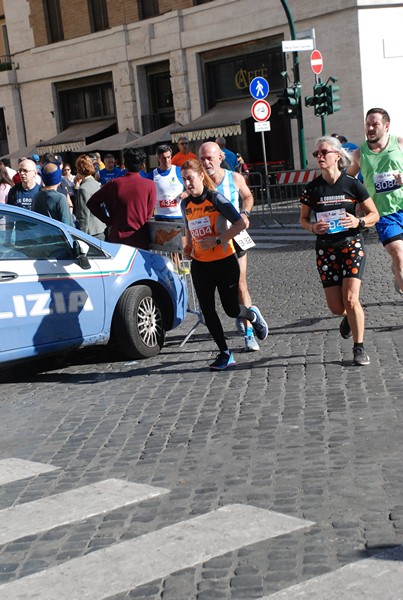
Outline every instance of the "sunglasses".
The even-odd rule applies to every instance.
[[[312,154],[313,157],[316,158],[319,156],[321,156],[325,157],[327,154],[332,153],[339,153],[339,152],[335,150],[323,149],[319,151],[317,150],[315,150]]]

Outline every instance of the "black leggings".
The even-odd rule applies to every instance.
[[[205,321],[207,327],[218,347],[220,351],[228,349],[222,325],[215,308],[215,290],[218,290],[221,302],[224,310],[227,315],[234,318],[239,317],[252,321],[254,320],[255,314],[244,306],[239,304],[238,293],[238,287],[240,271],[238,261],[235,254],[223,259],[209,262],[204,262],[193,259],[191,266],[191,272],[193,283]]]

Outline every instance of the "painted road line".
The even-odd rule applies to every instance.
[[[347,565],[333,572],[314,578],[260,599],[261,600],[324,600],[401,600],[403,596],[403,545],[399,547],[383,552],[370,558]]]
[[[43,474],[58,469],[58,467],[37,462],[28,461],[23,459],[15,458],[8,459],[4,459],[0,460],[0,485],[2,485]]]
[[[204,515],[166,527],[131,540],[114,545],[71,560],[57,567],[51,568],[0,586],[0,597],[9,600],[52,600],[56,599],[61,600],[101,600],[117,594],[126,592],[146,583],[165,577],[174,572],[197,565],[212,558],[261,541],[312,526],[312,522],[249,506],[239,505],[230,505]]]
[[[76,489],[5,509],[0,511],[0,545],[29,535],[33,535],[73,522],[108,512],[117,508],[142,501],[163,494],[170,493],[168,489],[133,483],[115,479],[110,479]]]

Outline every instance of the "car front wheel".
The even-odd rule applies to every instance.
[[[114,341],[127,358],[148,358],[157,355],[163,346],[165,339],[165,333],[163,315],[157,298],[149,286],[141,285],[126,289],[118,301],[115,313],[113,327]]]

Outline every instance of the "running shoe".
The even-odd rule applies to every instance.
[[[393,265],[392,263],[391,267],[394,279],[394,287],[396,292],[401,296],[403,296],[403,290],[401,290],[399,286],[395,277]]]
[[[239,334],[244,336],[245,334],[245,325],[244,320],[240,318],[236,318],[235,321],[236,328]]]
[[[351,328],[348,321],[347,316],[344,316],[339,326],[340,335],[345,339],[349,339],[352,335]]]
[[[396,280],[394,280],[394,286],[397,293],[401,296],[403,296],[403,290],[400,289],[398,284]]]
[[[256,335],[259,340],[265,340],[268,335],[268,327],[267,323],[263,318],[259,310],[256,306],[250,306],[250,310],[255,313],[256,317],[255,321],[251,323],[253,328]]]
[[[357,366],[362,366],[370,364],[370,359],[364,348],[360,347],[356,347],[358,348],[353,348],[353,364]]]
[[[254,333],[248,333],[245,337],[245,346],[244,351],[247,352],[251,352],[258,351],[260,348],[253,334]]]
[[[213,370],[224,370],[229,367],[235,366],[235,361],[232,352],[228,353],[222,350],[217,356],[214,362],[208,367]]]

